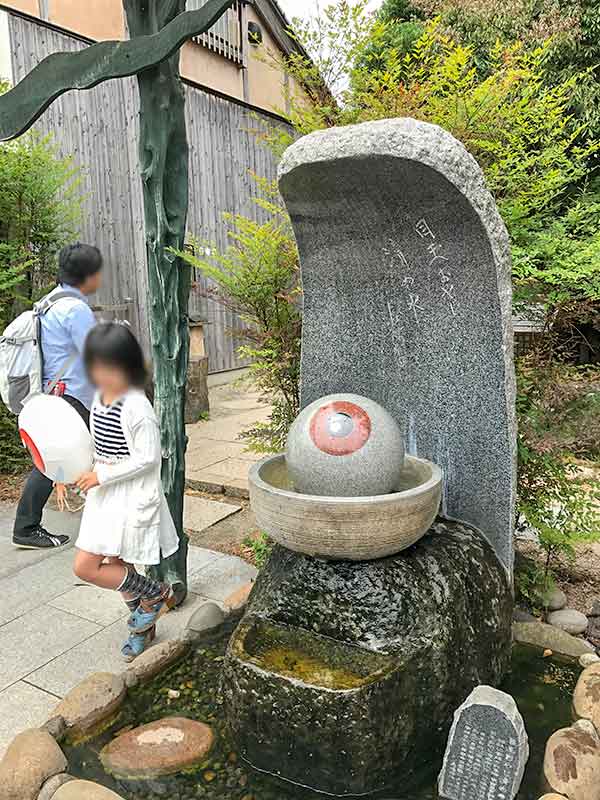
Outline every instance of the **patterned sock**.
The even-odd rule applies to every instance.
[[[140,574],[135,571],[131,571],[127,570],[127,573],[122,584],[118,587],[118,591],[143,598],[151,599],[159,596],[162,592],[164,588],[162,584]]]
[[[127,599],[123,598],[125,603],[129,610],[133,612],[136,611],[140,603],[141,595],[135,598],[131,599]]]

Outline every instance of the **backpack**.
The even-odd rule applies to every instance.
[[[43,372],[43,365],[41,343],[41,318],[59,301],[68,297],[77,298],[75,294],[67,292],[60,292],[50,297],[46,297],[34,305],[33,309],[22,313],[6,328],[0,339],[0,396],[7,407],[13,414],[19,414],[25,402],[34,394],[42,392]],[[65,362],[49,389],[51,394],[55,386],[79,355],[75,351]]]

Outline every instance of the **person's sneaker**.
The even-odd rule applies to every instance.
[[[42,550],[61,547],[67,544],[70,540],[70,536],[51,534],[42,527],[40,525],[37,530],[28,535],[14,534],[12,539],[13,545],[21,549]]]

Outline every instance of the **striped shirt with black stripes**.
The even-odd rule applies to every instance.
[[[100,460],[116,461],[129,457],[130,453],[121,422],[121,417],[124,399],[121,399],[109,406],[104,406],[99,400],[95,404],[92,411],[92,427],[96,458]]]

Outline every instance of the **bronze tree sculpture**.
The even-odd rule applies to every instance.
[[[76,53],[56,53],[47,57],[12,90],[0,97],[0,141],[15,138],[27,130],[53,101],[70,89],[89,89],[106,80],[137,75],[140,100],[140,129],[139,152],[143,190],[150,300],[150,335],[154,372],[155,404],[161,428],[163,455],[163,484],[180,539],[179,551],[156,568],[157,576],[174,584],[179,602],[186,596],[187,540],[183,531],[183,506],[186,438],[184,422],[185,388],[189,353],[188,312],[190,274],[170,248],[182,250],[185,238],[188,206],[188,147],[185,116],[185,94],[179,71],[179,50],[186,40],[209,30],[234,0],[208,0],[200,10],[185,12],[185,0],[123,0],[130,36],[130,40],[101,42]]]

